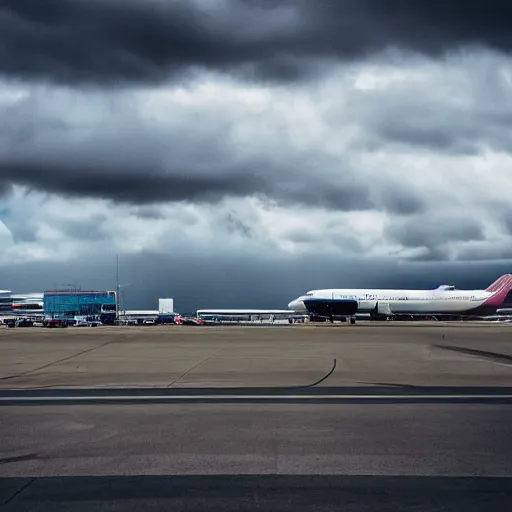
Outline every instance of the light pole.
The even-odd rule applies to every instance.
[[[65,286],[71,287],[75,294],[75,299],[76,303],[75,306],[76,312],[76,316],[79,316],[80,312],[80,302],[78,292],[78,288],[76,284],[77,283],[68,283],[62,285]]]
[[[123,310],[122,305],[121,296],[124,288],[131,285],[130,283],[120,284],[119,275],[119,253],[116,253],[116,319],[119,320],[120,312]]]
[[[120,293],[119,298],[119,306],[118,306],[120,311],[123,311],[122,305],[123,306],[125,302],[120,299],[123,297],[123,291],[125,287],[130,286],[130,283],[126,283],[124,284],[118,284],[118,293]]]
[[[119,294],[120,294],[119,273],[119,255],[117,252],[116,257],[116,320],[119,320],[120,300]]]

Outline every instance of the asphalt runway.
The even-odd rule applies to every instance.
[[[512,440],[509,435],[512,418],[512,407],[492,404],[447,404],[335,404],[224,404],[13,406],[2,407],[0,476],[66,476],[152,474],[197,475],[228,474],[323,474],[408,476],[512,476]]]
[[[8,512],[16,511],[59,512],[121,511],[134,512],[146,511],[207,512],[229,511],[252,512],[284,511],[303,512],[335,512],[409,512],[414,511],[509,512],[512,505],[508,479],[464,478],[369,477],[331,476],[324,477],[306,476],[219,476],[193,476],[64,477],[39,479],[12,479],[5,487],[7,497],[1,510]],[[0,487],[0,500],[4,496]]]
[[[342,405],[310,404],[228,404],[8,406],[1,407],[0,501],[6,510],[297,510],[498,510],[509,511],[512,504],[512,441],[509,434],[512,417],[512,407],[492,404],[446,404],[346,404]]]
[[[512,511],[512,348],[511,327],[496,325],[362,325],[350,326],[250,328],[153,327],[44,330],[36,329],[0,330],[0,510],[47,511],[96,510],[308,510],[413,510]]]
[[[324,326],[225,327],[172,326],[48,329],[38,328],[0,329],[0,389],[88,388],[95,387],[196,387],[200,388],[245,387],[300,387],[314,384],[328,376],[318,386],[510,386],[512,382],[512,325],[495,324],[389,323]]]

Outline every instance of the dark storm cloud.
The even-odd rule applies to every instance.
[[[29,0],[4,0],[0,8],[0,68],[4,74],[27,78],[34,77],[65,83],[81,83],[158,82],[197,68],[206,68],[240,73],[247,76],[281,80],[295,80],[312,71],[310,67],[315,60],[323,57],[339,59],[358,58],[391,47],[398,47],[433,55],[466,46],[485,46],[505,51],[512,48],[512,7],[507,0],[495,0],[490,4],[481,0],[353,0],[241,1],[203,2],[189,0],[168,2],[153,0],[47,0],[40,2]]]
[[[510,273],[510,262],[512,259],[512,248],[509,243],[498,246],[494,245],[481,247],[473,247],[469,250],[459,252],[457,260],[461,262],[472,261],[472,262],[479,261],[484,261],[488,263],[495,261],[507,261],[509,268],[506,273]]]
[[[484,240],[483,226],[477,221],[471,218],[466,218],[447,215],[441,219],[432,213],[429,215],[408,217],[402,221],[397,220],[387,229],[386,234],[394,241],[408,248],[427,248],[427,253],[419,259],[432,260],[445,260],[448,255],[448,248],[443,245],[452,242],[464,242]]]
[[[3,198],[8,196],[12,191],[12,184],[9,182],[5,180],[0,179],[0,198]]]
[[[364,150],[372,150],[390,142],[439,153],[475,156],[488,149],[509,152],[512,145],[512,135],[509,128],[512,121],[512,91],[510,75],[510,59],[494,53],[476,51],[460,57],[449,59],[440,66],[428,61],[410,60],[403,66],[383,67],[384,73],[377,73],[374,84],[370,84],[367,90],[355,92],[353,120],[363,126],[365,135],[361,145]]]
[[[406,121],[398,121],[395,123],[384,123],[379,131],[381,136],[388,140],[416,146],[422,146],[428,149],[455,151],[459,153],[464,152],[464,145],[459,142],[461,137],[461,132],[454,127],[443,126],[434,122],[416,117],[412,118],[408,117]],[[471,152],[471,148],[467,147],[468,152]]]
[[[303,244],[318,247],[336,246],[346,252],[363,254],[365,249],[360,239],[352,235],[342,231],[339,224],[329,223],[325,223],[328,225],[322,225],[322,229],[306,230],[303,226],[290,229],[285,232],[285,236],[286,240],[297,244]]]
[[[123,169],[119,172],[113,172],[112,168],[100,166],[83,166],[79,162],[56,166],[48,162],[18,163],[10,163],[4,164],[0,162],[0,173],[17,185],[23,185],[35,190],[58,193],[67,196],[111,199],[115,201],[141,204],[171,201],[215,201],[227,195],[242,196],[253,193],[261,189],[259,178],[237,173],[216,174],[213,172],[209,175],[189,174],[180,170],[171,173],[159,172],[150,167],[146,168]]]
[[[378,203],[387,211],[394,214],[407,216],[422,213],[426,208],[426,203],[424,198],[419,196],[417,192],[411,189],[407,189],[398,182],[392,185],[386,184],[381,186],[378,194],[379,198]]]
[[[257,174],[252,171],[256,166],[246,165],[229,170],[212,168],[207,175],[196,169],[161,169],[150,164],[146,167],[114,168],[92,161],[87,164],[77,161],[66,164],[47,161],[23,163],[10,162],[2,163],[0,158],[0,174],[15,184],[25,186],[32,190],[55,193],[70,197],[91,197],[141,205],[168,202],[216,202],[226,197],[262,196],[271,199],[284,206],[297,205],[314,206],[343,211],[362,210],[377,208],[377,204],[370,200],[368,189],[363,186],[331,182],[325,177],[318,177],[311,183],[300,183],[291,172],[275,173],[270,161],[265,167],[265,171]],[[149,216],[144,211],[140,217]]]
[[[396,213],[414,212],[417,199],[411,194],[411,205],[400,204],[407,199],[397,192],[395,203],[393,194],[387,196],[384,202],[374,201],[371,197],[369,185],[326,175],[316,175],[313,179],[307,177],[307,169],[302,169],[298,175],[292,161],[287,168],[272,161],[240,164],[236,167],[228,168],[212,167],[206,174],[196,161],[188,162],[189,169],[169,166],[161,167],[148,162],[147,166],[134,166],[125,162],[116,163],[113,155],[109,164],[85,157],[82,161],[78,156],[68,163],[52,158],[48,160],[21,162],[12,161],[4,162],[0,159],[0,173],[14,184],[24,186],[31,190],[54,193],[68,197],[85,197],[112,200],[116,202],[143,205],[183,201],[193,203],[217,202],[226,197],[240,197],[257,196],[268,199],[281,206],[310,206],[341,211],[359,211],[383,208]],[[140,217],[146,218],[160,214],[156,211],[145,209],[135,214]]]
[[[105,225],[108,221],[108,217],[103,214],[97,214],[85,219],[67,219],[58,226],[68,238],[92,242],[106,239],[108,235],[105,229]]]
[[[150,205],[143,205],[145,206],[136,207],[132,213],[136,216],[143,219],[156,220],[160,220],[165,218],[165,214],[158,207]]]
[[[240,234],[246,238],[252,238],[253,234],[253,231],[250,225],[239,218],[233,213],[227,213],[220,219],[220,223],[231,233],[236,234]]]
[[[262,196],[283,205],[307,205],[346,211],[380,208],[380,197],[370,198],[369,185],[359,178],[356,171],[338,160],[323,155],[321,151],[299,151],[278,140],[268,140],[264,150],[254,154],[250,141],[240,144],[237,134],[250,126],[250,117],[242,122],[235,116],[218,108],[201,110],[200,115],[193,109],[164,107],[169,114],[168,120],[163,114],[155,123],[140,105],[140,111],[133,107],[133,95],[67,94],[61,91],[50,94],[43,88],[8,106],[0,106],[0,118],[10,119],[0,130],[0,174],[5,182],[24,186],[31,190],[55,193],[65,196],[99,198],[139,205],[167,202],[216,202],[226,197]],[[386,199],[384,207],[394,208],[393,203]],[[142,210],[138,216],[148,216]]]
[[[488,262],[484,264],[458,263],[399,263],[395,260],[342,259],[325,256],[317,252],[306,257],[292,259],[276,257],[271,260],[260,255],[221,254],[212,250],[203,255],[179,252],[167,256],[149,253],[127,256],[120,254],[120,281],[129,285],[123,289],[123,305],[129,309],[157,309],[158,297],[174,297],[175,309],[182,314],[201,308],[285,308],[289,301],[310,289],[339,287],[344,288],[423,288],[432,289],[442,284],[453,284],[460,288],[476,289],[485,288],[510,268],[499,262]],[[90,258],[79,257],[66,265],[59,263],[29,263],[0,266],[3,287],[19,294],[63,287],[63,283],[75,283],[83,289],[115,289],[116,277],[115,252],[106,251],[99,256]]]
[[[504,228],[508,234],[512,235],[512,207],[508,204],[503,204],[499,202],[496,202],[488,206],[500,212],[499,216],[502,224]]]
[[[510,119],[504,122],[505,112],[509,117],[512,106],[505,103],[500,107],[506,111],[498,115],[493,112],[486,112],[482,104],[475,104],[470,110],[463,111],[449,102],[439,103],[435,106],[426,102],[410,110],[406,104],[394,110],[388,107],[379,112],[375,112],[373,118],[367,121],[373,121],[373,129],[383,140],[450,154],[465,155],[473,155],[478,154],[486,147],[499,151],[509,152],[512,144],[512,136],[509,129]],[[404,115],[396,115],[399,111]]]
[[[311,175],[303,169],[300,176],[287,173],[289,180],[285,182],[275,178],[278,192],[275,197],[285,204],[289,202],[321,207],[334,210],[347,211],[369,210],[377,207],[377,203],[371,199],[369,186],[363,182],[355,183],[351,180],[346,180],[341,176],[332,178],[328,180],[320,175]]]
[[[13,240],[15,243],[20,242],[37,242],[37,236],[38,226],[32,221],[28,221],[24,219],[21,220],[10,215],[3,219],[1,219],[10,232]]]

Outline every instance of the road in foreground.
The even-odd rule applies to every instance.
[[[512,442],[508,429],[512,421],[512,406],[496,404],[390,404],[366,404],[284,404],[262,405],[225,404],[2,406],[0,475],[8,478],[0,478],[0,499],[6,506],[1,510],[165,510],[270,510],[435,510],[510,510],[512,506]]]
[[[92,405],[52,406],[2,406],[1,411],[0,437],[2,441],[0,476],[54,476],[154,474],[313,474],[471,476],[512,476],[512,439],[509,434],[512,417],[512,406],[496,404],[443,404],[257,404]]]
[[[0,440],[0,507],[2,511],[143,510],[372,510],[512,511],[512,439],[509,434],[512,421],[512,347],[509,326],[441,326],[380,325],[325,328],[115,329],[11,332],[0,338]],[[270,396],[256,399],[243,398],[248,393]],[[235,393],[239,398],[226,400],[226,395]],[[372,400],[358,395],[373,394]]]
[[[190,512],[216,512],[220,511],[255,512],[281,511],[306,512],[384,512],[439,511],[482,512],[510,512],[512,505],[511,479],[419,477],[327,476],[220,476],[180,476],[72,477],[33,479],[12,479],[8,483],[0,481],[0,503],[6,503],[0,510],[7,512],[87,512],[94,511],[153,512],[157,511]]]

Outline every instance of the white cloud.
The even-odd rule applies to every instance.
[[[136,164],[143,175],[146,164],[174,176],[208,176],[228,169],[265,178],[265,187],[240,198],[227,196],[215,203],[198,201],[160,202],[144,214],[142,207],[117,200],[66,197],[44,192],[23,181],[4,202],[11,213],[0,227],[0,263],[52,260],[68,261],[79,256],[119,251],[126,253],[201,251],[294,256],[317,253],[363,257],[428,258],[440,253],[445,259],[501,258],[512,241],[504,226],[504,213],[512,193],[512,157],[505,147],[508,140],[503,119],[512,116],[511,84],[512,68],[509,58],[486,52],[473,55],[458,55],[441,62],[405,56],[400,63],[374,60],[340,67],[313,83],[291,86],[248,85],[210,72],[187,84],[120,92],[84,91],[48,86],[18,87],[6,82],[0,84],[0,107],[13,113],[11,129],[0,132],[0,161],[29,155],[50,161],[74,157],[69,173],[101,161],[103,172],[115,174],[120,192],[128,186],[122,175],[126,166]],[[368,191],[369,205],[347,189],[348,185]],[[422,223],[431,226],[423,241],[410,232],[422,233]],[[103,186],[100,177],[88,190]],[[481,77],[483,70],[489,72],[493,82]],[[341,207],[351,199],[355,202],[348,208]],[[173,187],[172,179],[161,187]]]

